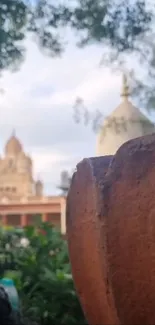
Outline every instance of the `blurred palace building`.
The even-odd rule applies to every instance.
[[[63,235],[66,231],[65,222],[65,217],[66,199],[62,196],[45,196],[43,190],[43,183],[39,180],[35,181],[33,177],[33,162],[29,156],[25,153],[21,143],[14,133],[12,135],[5,145],[4,156],[0,158],[0,222],[6,226],[17,226],[21,227],[34,224],[41,219],[47,221],[60,228]]]
[[[67,194],[71,178],[69,177],[67,172],[63,172],[64,185],[64,195],[60,196],[45,196],[43,190],[43,183],[39,180],[35,181],[33,177],[32,167],[33,163],[30,157],[26,155],[20,142],[17,138],[15,134],[13,134],[5,145],[4,156],[0,158],[0,220],[3,225],[21,226],[36,224],[37,220],[41,218],[43,221],[47,221],[60,228],[62,234],[66,234],[66,194]],[[96,156],[114,155],[121,145],[127,141],[134,138],[155,132],[154,123],[144,114],[137,107],[133,105],[129,98],[130,96],[130,92],[126,76],[123,76],[123,83],[121,95],[122,99],[118,107],[113,111],[111,115],[104,119],[97,136]]]

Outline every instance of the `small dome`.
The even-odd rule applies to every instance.
[[[117,123],[117,119],[118,119],[118,123],[124,122],[124,123],[129,121],[130,122],[143,122],[150,126],[153,126],[153,123],[135,106],[131,103],[131,101],[126,98],[112,113],[107,119],[105,119],[103,126],[110,125],[112,126],[112,122]]]
[[[119,147],[124,143],[131,139],[150,134],[154,132],[154,126],[152,122],[135,106],[132,103],[128,98],[130,94],[126,79],[124,76],[122,93],[121,95],[123,100],[118,107],[114,110],[110,116],[105,119],[103,125],[100,130],[97,137],[97,148],[96,152],[98,156],[107,155],[111,155],[115,154]]]
[[[150,125],[152,126],[153,124],[147,117],[147,116],[142,113],[137,107],[132,104],[128,97],[130,96],[129,87],[127,83],[127,79],[125,75],[123,75],[123,82],[121,95],[122,99],[122,101],[119,106],[115,109],[109,117],[105,120],[104,125],[106,125],[110,122],[115,119],[122,119],[122,123],[123,121],[130,121],[134,122],[136,121],[141,122],[145,122]]]
[[[15,156],[19,154],[22,150],[22,146],[20,142],[14,134],[13,134],[7,142],[5,148],[5,154],[8,156]]]

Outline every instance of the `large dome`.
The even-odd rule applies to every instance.
[[[20,161],[25,161],[27,158],[24,152],[20,150],[18,157],[18,159],[22,160]]]
[[[20,142],[14,133],[9,139],[6,144],[5,148],[5,152],[6,156],[17,156],[22,150],[22,146]]]
[[[124,143],[134,138],[153,133],[155,131],[153,123],[135,106],[132,103],[128,98],[129,94],[129,90],[125,76],[123,80],[122,100],[121,104],[116,108],[108,118],[106,118],[98,134],[97,139],[97,152],[96,152],[98,156],[107,155],[111,155],[115,154],[119,147]]]

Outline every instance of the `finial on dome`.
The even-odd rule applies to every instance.
[[[125,98],[128,98],[130,95],[129,87],[127,77],[125,73],[123,75],[122,85],[122,89],[121,96]]]

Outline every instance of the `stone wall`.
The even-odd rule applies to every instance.
[[[117,152],[115,156],[109,156],[85,159],[78,164],[76,172],[73,176],[72,182],[67,201],[67,233],[72,270],[76,288],[86,316],[90,325],[114,325],[118,324],[127,325],[142,325],[155,324],[155,200],[155,134],[149,136],[138,138],[125,143]]]

